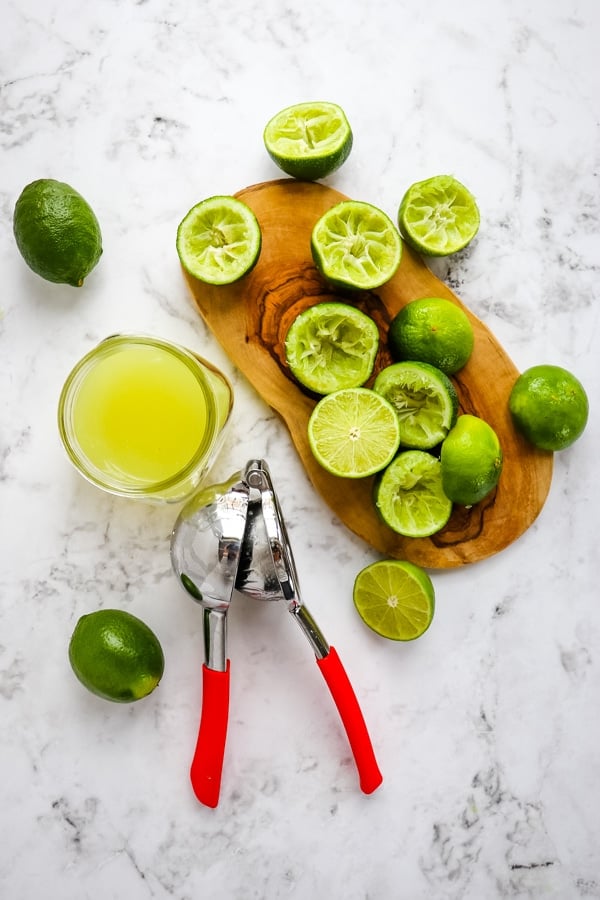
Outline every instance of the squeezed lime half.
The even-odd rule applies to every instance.
[[[401,261],[402,243],[397,227],[384,212],[371,204],[360,201],[347,200],[336,204],[324,213],[314,226],[311,236],[311,250],[315,264],[323,276],[335,285],[352,289],[371,290],[381,286],[394,275]]]
[[[403,447],[418,449],[432,449],[445,438],[456,419],[458,408],[458,397],[451,381],[442,371],[426,363],[415,361],[403,361],[381,369],[372,387],[392,404],[399,418],[401,443]]]
[[[439,531],[448,523],[452,510],[452,503],[443,490],[440,461],[429,452],[418,450],[408,450],[400,453],[378,478],[374,491],[375,503],[383,521],[395,532],[406,537],[428,537]]]
[[[322,302],[306,309],[296,317],[288,331],[285,342],[286,359],[291,372],[300,383],[315,393],[326,394],[339,389],[361,386],[367,381],[372,372],[379,345],[379,331],[374,321],[367,315],[357,308],[341,302]]]
[[[325,177],[339,168],[349,156],[353,142],[352,130],[343,109],[339,105],[329,102],[315,101],[292,105],[278,112],[267,124],[262,135],[266,149],[272,159],[284,172],[298,179],[312,181]]]
[[[214,196],[199,202],[185,216],[178,227],[176,247],[181,262],[186,271],[199,280],[212,285],[225,285],[237,281],[253,268],[259,258],[262,238],[260,226],[253,212],[245,203],[231,196]]]
[[[411,185],[403,196],[398,213],[398,220],[401,233],[407,242],[420,253],[431,256],[446,256],[465,248],[476,235],[480,224],[480,214],[475,198],[466,187],[451,175],[438,175]]]

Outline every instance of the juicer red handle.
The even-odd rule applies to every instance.
[[[372,745],[362,713],[355,694],[341,661],[334,647],[330,646],[328,655],[322,658],[317,658],[317,662],[332,695],[344,725],[358,770],[361,790],[368,795],[381,785],[383,779],[376,761]]]
[[[204,805],[214,808],[218,805],[228,722],[230,671],[229,660],[227,660],[225,671],[214,670],[203,664],[202,672],[203,690],[201,718],[196,746],[190,770],[191,783],[197,799]]]

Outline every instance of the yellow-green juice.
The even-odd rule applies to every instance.
[[[188,351],[163,341],[135,336],[115,336],[104,341],[77,365],[65,383],[59,405],[59,425],[63,442],[73,462],[84,475],[99,486],[114,493],[165,500],[183,500],[197,486],[213,458],[221,431],[229,415],[232,401],[231,389],[221,373]]]

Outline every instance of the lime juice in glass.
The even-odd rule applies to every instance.
[[[117,495],[167,502],[178,502],[190,496],[201,482],[221,445],[223,430],[229,418],[233,401],[232,389],[223,374],[208,362],[186,349],[163,340],[138,335],[115,335],[106,339],[79,361],[67,378],[60,396],[58,415],[60,436],[70,459],[81,474],[98,487]]]

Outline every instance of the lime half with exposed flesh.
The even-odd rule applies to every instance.
[[[357,308],[341,302],[322,302],[306,309],[298,315],[287,332],[285,343],[286,360],[292,373],[300,383],[315,393],[326,394],[336,390],[363,385],[371,375],[379,344],[379,331],[374,321]]]
[[[399,207],[398,220],[402,235],[411,246],[422,254],[432,256],[445,256],[455,253],[468,245],[478,232],[480,221],[479,209],[474,197],[466,187],[450,175],[439,175],[413,184],[406,192]]]
[[[358,387],[336,391],[325,396],[315,406],[308,423],[308,438],[311,449],[319,464],[332,474],[342,477],[355,478],[367,477],[381,470],[391,462],[399,446],[399,428],[398,419],[392,406],[382,396],[367,388]]]
[[[409,448],[422,449],[432,449],[444,439],[455,422],[458,409],[458,397],[451,381],[442,371],[426,363],[414,361],[406,361],[393,364],[381,370],[375,379],[374,390],[381,394],[392,404],[399,418],[401,446]]]
[[[353,136],[349,123],[341,107],[331,102],[316,101],[297,104],[281,110],[267,123],[263,135],[264,144],[273,161],[286,173],[298,179],[313,181],[325,177],[340,167],[348,157],[352,148]]]
[[[181,263],[188,273],[199,280],[212,285],[230,284],[238,280],[252,269],[259,258],[262,238],[260,227],[255,215],[245,203],[231,196],[215,196],[199,202],[188,212],[179,225],[177,233],[176,246]]]
[[[396,532],[406,537],[428,537],[439,531],[448,523],[452,510],[452,502],[444,493],[442,482],[441,465],[438,459],[428,452],[419,450],[408,450],[399,454],[389,466],[380,475],[375,486],[375,504],[384,522]]]
[[[408,561],[394,560],[381,560],[373,563],[361,570],[356,577],[353,592],[353,601],[360,616],[367,626],[380,635],[391,640],[410,641],[420,637],[429,627],[433,619],[435,607],[435,594],[431,579],[423,569]]]
[[[399,232],[389,217],[381,210],[371,204],[360,201],[346,200],[338,203],[324,213],[316,223],[311,234],[311,250],[316,267],[326,279],[337,286],[361,290],[373,290],[388,281],[395,273],[401,261],[402,244]]]

